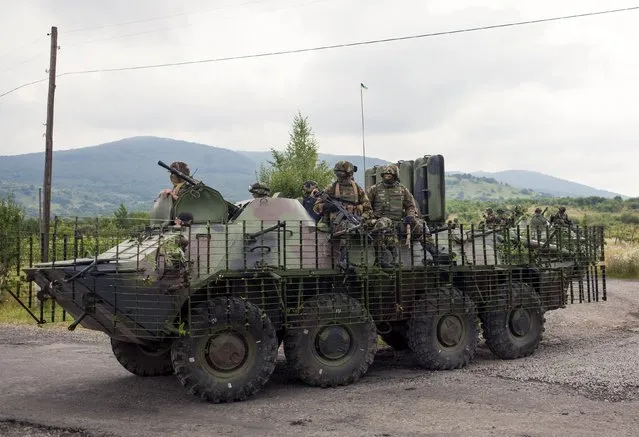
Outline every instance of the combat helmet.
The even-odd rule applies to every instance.
[[[305,194],[310,195],[310,194],[313,190],[319,186],[317,182],[312,180],[308,180],[303,183],[302,189]]]
[[[351,162],[343,160],[339,161],[335,164],[333,172],[334,171],[337,176],[338,172],[345,173],[346,177],[354,175],[352,174],[357,171],[357,166],[354,166]]]
[[[399,174],[399,169],[397,165],[393,164],[389,164],[381,167],[380,172],[380,173],[382,177],[386,174],[390,174],[394,176],[394,180],[399,182],[400,181]]]
[[[566,207],[564,206],[560,206],[558,210],[561,213],[565,213],[566,211]]]
[[[249,190],[248,190],[251,194],[263,196],[268,196],[270,193],[270,189],[265,185],[258,182],[256,182],[249,186]]]

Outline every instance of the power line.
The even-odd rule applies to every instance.
[[[72,47],[87,44],[126,38],[170,30],[192,26],[195,23],[188,23],[179,25],[146,30],[122,35],[118,35],[102,38],[87,40],[87,41],[65,44],[65,47]],[[275,12],[291,8],[304,6],[315,3],[327,1],[328,0],[312,0],[307,2],[284,6],[271,9],[254,14],[237,17],[243,19],[266,13]],[[241,4],[243,5],[257,3],[265,0],[250,2]],[[192,13],[183,13],[182,15],[194,14]],[[218,8],[222,10],[226,8]],[[203,11],[202,13],[210,11]]]
[[[73,33],[89,31],[123,26],[132,24],[136,24],[167,19],[183,16],[205,13],[220,10],[228,9],[236,7],[240,7],[264,2],[269,0],[255,0],[233,5],[229,5],[205,10],[201,11],[183,12],[167,15],[125,22],[114,23],[95,27],[79,28],[66,31],[65,33]]]
[[[25,87],[39,83],[43,82],[48,80],[48,77],[41,79],[27,83],[23,84],[12,89],[1,94],[0,93],[0,98],[1,98],[18,90]]]
[[[625,8],[555,17],[524,21],[444,31],[413,35],[363,41],[297,49],[225,57],[168,63],[143,65],[100,69],[75,71],[63,73],[58,76],[76,75],[103,72],[111,72],[169,67],[218,62],[283,55],[351,47],[393,42],[439,36],[511,27],[563,20],[576,18],[630,11],[639,9],[639,6]]]
[[[29,46],[31,46],[42,42],[42,37],[39,38],[34,40],[29,43],[25,43],[20,45],[16,48],[13,50],[18,51],[19,51]],[[4,54],[0,55],[0,57],[4,57],[9,56],[9,52],[5,52]]]
[[[18,63],[17,63],[12,66],[0,71],[0,73],[4,73],[12,70],[20,66],[28,63],[32,61],[37,58],[41,57],[44,53],[45,52],[40,52],[28,58]]]
[[[56,77],[107,72],[125,71],[147,69],[160,68],[237,60],[266,57],[289,54],[293,54],[369,45],[401,41],[456,34],[512,27],[571,19],[638,10],[639,6],[624,8],[554,17],[523,21],[444,31],[404,36],[347,43],[288,50],[243,55],[226,57],[167,63],[87,70],[74,71],[58,74]],[[0,95],[0,98],[27,86],[45,81],[45,78],[19,86]]]

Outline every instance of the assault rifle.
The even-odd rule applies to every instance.
[[[346,203],[356,205],[355,202],[344,200],[337,200],[324,191],[320,191],[316,196],[320,198],[326,203],[334,206],[338,213],[336,217],[335,222],[339,223],[345,220],[348,224],[345,229],[333,233],[333,236],[337,236],[354,231],[362,227],[363,223],[362,218],[355,215],[347,210],[342,203]]]

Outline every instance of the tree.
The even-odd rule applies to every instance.
[[[14,272],[19,260],[20,235],[22,226],[24,219],[24,212],[21,206],[15,201],[14,197],[11,193],[8,197],[0,199],[0,299],[1,301],[3,288],[7,285],[10,273]]]
[[[129,215],[128,211],[126,207],[122,202],[119,207],[114,213],[115,217],[116,225],[120,228],[126,229],[128,227],[129,223],[128,219]]]
[[[308,117],[304,117],[299,110],[293,120],[292,130],[289,134],[289,141],[284,151],[278,151],[272,148],[273,161],[268,161],[269,166],[261,165],[259,175],[260,182],[267,185],[272,193],[279,192],[281,197],[295,198],[300,196],[302,184],[308,180],[314,180],[322,187],[328,185],[332,178],[332,172],[327,163],[319,160],[318,144],[308,122]]]

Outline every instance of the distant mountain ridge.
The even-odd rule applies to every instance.
[[[504,170],[506,171],[490,172],[479,171],[470,173],[478,177],[490,177],[518,188],[526,188],[531,189],[537,192],[547,194],[558,197],[584,197],[595,196],[607,198],[612,198],[621,194],[605,190],[598,189],[582,184],[562,179],[549,175],[537,172],[526,170]],[[628,197],[621,195],[622,199]]]
[[[249,152],[232,150],[197,143],[157,137],[133,137],[99,145],[63,151],[54,151],[52,213],[60,215],[112,215],[121,202],[131,210],[148,210],[160,190],[169,186],[168,172],[157,165],[158,159],[168,163],[178,160],[187,162],[195,177],[216,188],[231,202],[249,198],[248,185],[255,181],[255,174],[261,163],[268,161],[272,156],[270,151]],[[464,192],[465,198],[494,199],[535,195],[545,192],[548,178],[552,178],[554,191],[566,196],[592,196],[613,197],[617,194],[533,172],[526,172],[530,186],[520,187],[521,180],[514,181],[510,172],[486,173],[477,171],[478,180],[465,179],[457,184],[457,189],[449,183],[454,180],[447,176],[447,196],[459,199],[459,192]],[[30,153],[16,156],[0,156],[0,197],[12,193],[30,214],[38,214],[38,187],[42,187],[44,153]],[[331,166],[339,160],[349,160],[359,167],[355,180],[363,184],[364,169],[362,156],[319,154]],[[375,157],[366,157],[366,167],[387,163]],[[482,174],[496,179],[495,185],[480,178]],[[505,189],[504,183],[513,187]]]

